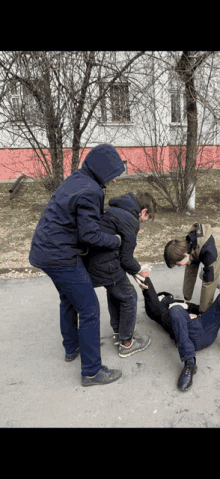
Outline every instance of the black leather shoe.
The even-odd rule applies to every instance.
[[[187,360],[185,363],[185,365],[179,377],[178,383],[178,387],[180,391],[187,391],[191,388],[193,381],[193,374],[195,374],[197,369],[196,362],[196,358],[194,358],[194,364],[191,360]]]

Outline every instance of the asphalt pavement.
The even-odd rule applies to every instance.
[[[192,388],[187,392],[180,392],[177,387],[177,381],[183,366],[176,347],[166,333],[146,315],[142,291],[132,277],[130,277],[138,293],[138,307],[136,332],[139,336],[149,334],[152,341],[147,349],[127,358],[119,358],[118,347],[113,344],[106,299],[106,290],[102,287],[96,289],[101,309],[101,349],[102,363],[110,368],[116,368],[122,370],[122,377],[116,382],[103,386],[81,387],[81,376],[80,357],[69,363],[65,362],[59,323],[59,296],[51,280],[46,275],[24,279],[0,280],[0,299],[1,311],[0,344],[1,349],[0,362],[1,369],[0,390],[0,428],[7,428],[142,428],[200,428],[220,427],[220,337],[208,348],[197,352],[197,372],[194,376]],[[170,270],[163,264],[155,264],[151,272],[151,278],[157,292],[165,290],[173,293],[175,298],[182,299],[183,267]],[[198,277],[192,301],[199,304],[201,281]]]

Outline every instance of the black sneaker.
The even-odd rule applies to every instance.
[[[74,360],[79,354],[79,347],[75,352],[70,354],[66,353],[65,356],[65,361],[69,362]]]
[[[89,376],[82,376],[81,384],[85,387],[95,385],[103,385],[111,383],[117,380],[122,376],[122,372],[120,370],[114,369],[109,369],[105,366],[102,365],[100,369],[96,375],[91,377]]]

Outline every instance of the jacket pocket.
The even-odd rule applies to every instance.
[[[116,259],[109,261],[108,264],[109,273],[113,273],[119,270],[120,266],[120,264],[118,260],[119,259]]]

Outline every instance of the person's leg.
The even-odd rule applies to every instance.
[[[201,336],[203,329],[201,325],[198,321],[191,319],[189,315],[185,309],[178,305],[174,306],[170,309],[170,318],[172,326],[176,339],[179,353],[181,361],[185,363],[184,367],[179,377],[177,385],[180,391],[186,391],[190,389],[192,385],[193,374],[195,374],[197,369],[196,362],[196,350],[195,345],[191,339],[193,335],[193,337]]]
[[[61,270],[46,269],[44,270],[53,281],[60,294],[61,302],[61,330],[65,343],[77,347],[77,342],[79,345],[79,349],[81,357],[82,376],[93,376],[101,369],[100,342],[100,311],[98,299],[93,287],[92,282],[81,260],[79,260],[77,267],[71,270]],[[76,312],[79,316],[79,327],[77,332]]]
[[[215,292],[218,284],[220,271],[220,257],[219,254],[217,260],[213,263],[214,277],[213,281],[210,283],[211,282],[206,282],[206,276],[204,279],[204,271],[203,273],[203,277],[200,300],[200,311],[202,311],[206,312],[208,308],[212,305],[214,297]]]
[[[120,342],[129,340],[133,335],[134,330],[136,321],[137,305],[137,293],[134,287],[131,283],[127,276],[115,285],[107,286],[107,291],[108,307],[110,315],[110,323],[114,330],[114,332],[119,332],[119,338]]]
[[[200,337],[202,333],[202,327],[200,323],[196,320],[191,319],[188,313],[182,306],[177,305],[172,307],[169,311],[172,328],[178,345],[178,349],[181,361],[183,362],[187,360],[196,356],[196,349],[194,341],[197,335]]]
[[[204,349],[212,344],[215,340],[217,336],[220,326],[220,294],[208,309],[205,313],[204,313],[197,319],[191,319],[187,313],[184,315],[187,322],[187,336],[189,341],[193,344],[195,351]],[[170,311],[171,317],[173,317],[172,310],[177,307],[173,307]],[[177,313],[178,318],[183,316]],[[173,313],[175,314],[176,309]]]
[[[59,287],[54,283],[55,286],[60,296],[60,326],[61,334],[63,338],[63,345],[65,349],[66,353],[66,359],[71,357],[74,359],[75,354],[79,349],[78,333],[77,318],[77,313],[72,303],[68,299],[61,291]]]
[[[218,333],[220,326],[220,293],[215,300],[205,313],[204,312],[198,320],[200,323],[202,327],[205,332],[205,340],[201,337],[201,342],[197,344],[198,349],[203,349],[203,347],[206,347],[212,344],[215,340],[218,334]]]
[[[118,307],[117,315],[110,305],[109,311],[113,311],[114,318],[112,318],[111,323],[116,325],[115,319],[119,320],[119,337],[118,341],[119,345],[119,357],[127,357],[135,353],[144,350],[149,345],[151,340],[149,336],[145,338],[134,338],[133,336],[136,322],[137,304],[137,292],[127,276],[115,285],[108,287],[108,297],[116,310]]]
[[[107,299],[108,309],[110,316],[110,324],[114,332],[114,333],[119,334],[119,329],[120,309],[120,303],[119,299],[112,294],[112,287],[110,286],[106,286]]]

